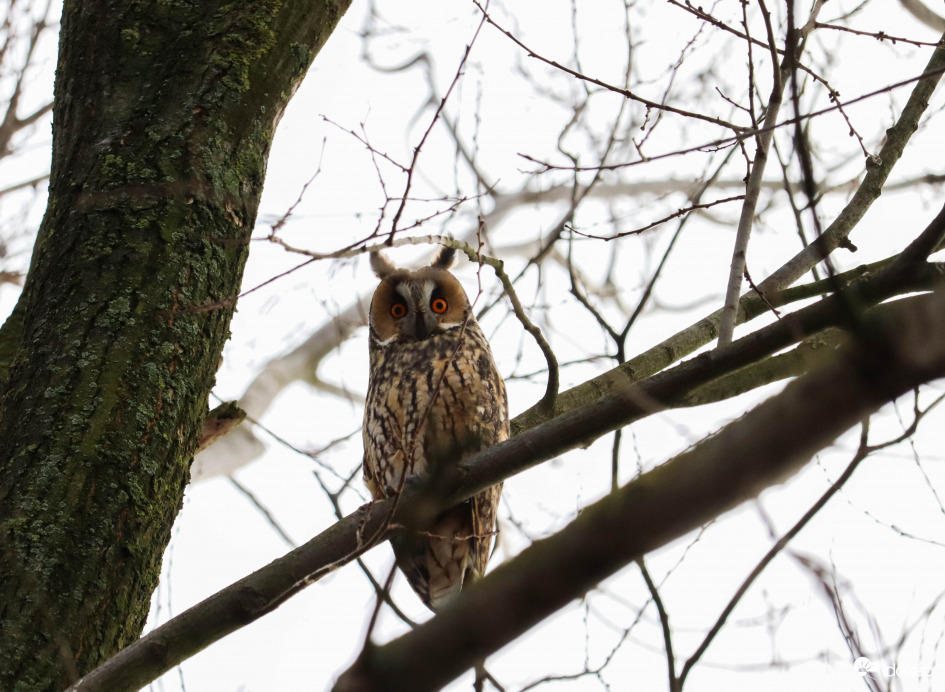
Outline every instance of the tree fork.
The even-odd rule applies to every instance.
[[[0,410],[0,687],[15,692],[60,690],[138,637],[144,623],[170,530],[180,504],[239,287],[262,188],[270,142],[283,108],[351,1],[225,3],[150,3],[67,0],[64,4],[57,75],[49,201],[17,312],[0,333],[11,361]]]

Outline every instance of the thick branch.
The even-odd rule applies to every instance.
[[[626,362],[582,384],[560,393],[555,402],[554,415],[559,415],[626,385],[644,380],[698,349],[716,337],[721,310],[717,311]],[[875,302],[893,296],[916,276],[913,272],[927,272],[930,268],[916,263],[913,254],[918,249],[916,242],[925,248],[928,244],[926,236],[941,238],[945,228],[945,207],[904,254],[913,274],[903,270],[904,264],[895,273],[882,269],[896,263],[898,256],[867,267],[855,269],[831,279],[771,293],[764,288],[766,281],[758,287],[766,297],[763,301],[755,291],[745,295],[740,299],[738,322],[747,321],[768,310],[770,305],[778,307],[805,296],[809,297],[831,289],[831,280],[840,285],[849,279],[861,275],[866,278],[858,284],[868,292],[861,297]],[[540,406],[533,406],[512,420],[512,433],[540,424],[550,417]]]
[[[318,370],[320,362],[363,324],[370,295],[366,295],[360,300],[351,304],[319,328],[302,344],[289,353],[278,357],[269,362],[239,398],[239,403],[247,412],[249,419],[260,420],[280,391],[291,382],[303,381],[322,391],[333,391],[333,386],[319,377]],[[257,437],[252,426],[242,426],[210,448],[199,453],[192,467],[192,480],[196,481],[231,473],[261,456],[266,448]],[[524,190],[506,194],[492,192],[495,208],[485,216],[485,226],[496,227],[508,213],[523,206],[537,202],[558,203],[569,201],[573,191],[571,186],[556,185],[547,190],[536,191]],[[667,194],[674,191],[690,193],[697,183],[671,179],[662,181],[635,181],[631,183],[601,182],[587,189],[587,198],[614,199],[650,194]],[[676,357],[665,362],[665,367],[711,340],[715,333],[711,315],[644,355],[679,353]],[[886,185],[883,189],[911,189],[918,185],[931,185],[943,182],[942,176],[926,175]],[[739,324],[758,314],[761,303],[756,294],[751,293],[741,298]],[[692,340],[693,346],[683,352],[671,343],[675,340],[684,341],[686,333],[698,333],[700,341]],[[807,284],[800,290],[810,290],[809,296],[816,296],[836,289],[835,283],[823,288],[815,284]],[[721,180],[713,182],[712,188],[744,188],[744,180]],[[504,257],[510,252],[533,252],[531,243],[525,247],[505,248]],[[855,191],[856,184],[846,183],[829,191]],[[783,183],[776,181],[762,182],[764,188],[783,189]],[[547,418],[532,415],[542,407],[537,407],[527,414],[534,424]],[[2,358],[0,359],[0,388],[3,384]],[[846,285],[845,275],[841,275],[840,285]],[[575,392],[563,392],[566,397],[573,397]],[[519,429],[529,426],[512,422]],[[648,370],[641,376],[647,376],[657,370]],[[0,342],[5,335],[0,330]],[[568,409],[558,406],[558,412]],[[710,331],[704,329],[708,323]]]
[[[887,271],[855,288],[819,302],[724,348],[715,349],[637,385],[624,388],[476,454],[451,468],[450,478],[438,479],[444,489],[438,503],[422,502],[426,511],[453,505],[518,472],[590,442],[603,435],[682,400],[697,387],[820,330],[848,321],[852,305],[866,307],[886,296],[912,272],[910,266]],[[293,594],[355,558],[385,538],[392,507],[387,501],[362,507],[298,549],[214,595],[134,643],[83,680],[81,690],[135,690],[214,641],[271,611]],[[420,489],[408,486],[392,518],[397,524],[417,508]],[[945,213],[937,220],[945,227]],[[127,687],[117,684],[128,679]]]
[[[945,290],[901,302],[887,321],[870,324],[869,339],[844,351],[831,364],[792,383],[781,393],[704,442],[584,510],[574,522],[551,538],[538,542],[467,590],[443,612],[411,632],[382,647],[368,647],[354,665],[340,677],[335,689],[339,692],[403,689],[434,691],[638,557],[681,536],[793,474],[816,452],[877,408],[921,384],[945,375]]]

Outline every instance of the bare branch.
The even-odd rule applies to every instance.
[[[532,57],[554,68],[570,75],[578,79],[621,95],[631,100],[641,103],[649,109],[669,112],[689,118],[708,122],[733,131],[739,133],[745,132],[748,128],[730,123],[715,117],[705,115],[700,113],[681,109],[641,97],[626,89],[608,84],[600,80],[590,77],[550,59],[544,57],[529,48],[513,34],[494,21],[489,15],[486,10],[477,0],[472,1],[482,13],[485,20],[526,52],[528,57]]]
[[[853,229],[881,193],[887,177],[901,156],[906,144],[918,128],[919,121],[928,106],[929,100],[945,69],[945,35],[933,53],[922,75],[918,80],[897,122],[887,132],[887,138],[879,154],[866,159],[866,175],[850,201],[821,235],[760,284],[761,289],[769,294],[783,289],[792,284],[820,261],[846,242]]]
[[[196,453],[205,450],[238,426],[246,417],[246,412],[238,407],[236,402],[225,402],[209,412],[204,421],[197,448]]]
[[[514,313],[528,333],[533,337],[545,358],[548,368],[548,380],[545,393],[541,401],[537,405],[550,411],[554,405],[554,400],[558,393],[559,381],[557,358],[541,331],[527,316],[510,280],[504,269],[504,264],[501,260],[478,253],[467,243],[457,241],[447,238],[441,238],[441,243],[455,248],[465,253],[473,263],[489,265],[503,284],[503,288],[511,303]]]
[[[718,345],[723,346],[731,343],[737,318],[737,310],[746,266],[747,250],[752,227],[774,129],[782,100],[783,89],[794,61],[795,46],[788,44],[783,63],[779,65],[774,49],[775,41],[769,13],[763,0],[759,0],[772,52],[772,87],[760,132],[756,138],[756,150],[748,178],[745,197],[738,225],[719,328]]]
[[[405,208],[407,200],[411,190],[412,180],[420,153],[430,133],[440,117],[450,96],[463,73],[471,51],[486,20],[485,15],[477,27],[471,40],[467,45],[452,82],[440,102],[435,113],[421,139],[414,149],[413,157],[407,172],[407,178],[400,205],[395,213],[391,223],[391,230],[387,240],[388,247],[393,242],[395,233],[399,230],[398,223]]]
[[[918,381],[945,376],[945,292],[907,302],[911,307],[885,322],[880,339],[871,345],[858,345],[823,368],[795,382],[778,395],[687,452],[585,509],[570,525],[551,538],[536,543],[473,586],[449,608],[413,631],[385,645],[367,651],[339,678],[334,690],[367,692],[408,686],[433,690],[451,680],[486,655],[498,649],[630,561],[687,532],[795,472],[819,449],[884,403],[910,390]],[[882,363],[880,381],[868,363]],[[930,338],[922,335],[927,325],[935,334]]]
[[[619,366],[582,384],[561,393],[556,400],[555,414],[559,415],[608,392],[652,376],[707,343],[716,336],[720,310]],[[902,282],[911,283],[922,269],[914,263],[897,265],[894,259],[879,264],[875,269],[882,269],[872,278],[866,278],[850,287],[858,294],[855,304],[865,307],[890,297],[894,286],[903,287]],[[778,323],[764,328],[738,341],[734,345],[751,343],[754,338],[764,340],[771,330],[788,329],[795,335],[812,334],[828,325],[820,319],[831,310],[832,300],[845,295],[841,291],[831,298],[787,316]],[[754,292],[740,299],[739,319],[751,319],[774,306],[779,306],[796,299],[812,295],[809,291],[822,292],[836,289],[836,285],[827,280],[793,290],[772,294],[766,293],[768,302],[762,301]],[[913,243],[915,248],[925,248],[932,239],[945,233],[945,206],[939,214]],[[548,419],[547,413],[537,407],[532,407],[512,420],[512,432],[535,426]],[[755,357],[746,357],[741,366],[754,362]],[[847,276],[854,278],[859,272],[855,271]],[[801,328],[798,322],[804,322],[806,326]],[[764,282],[759,286],[764,290]]]
[[[941,292],[902,300],[889,307],[869,344],[859,344],[849,355],[792,384],[780,395],[698,447],[584,511],[573,525],[550,540],[534,544],[519,560],[508,563],[471,588],[456,606],[415,631],[423,642],[431,635],[448,647],[454,638],[447,633],[479,631],[480,625],[499,628],[462,653],[423,655],[423,660],[443,663],[421,674],[412,669],[415,660],[399,653],[391,660],[403,661],[422,688],[428,675],[455,675],[592,585],[623,564],[689,530],[797,469],[810,454],[865,414],[918,384],[945,373],[945,294]],[[451,506],[517,472],[586,443],[655,410],[718,375],[720,370],[744,363],[748,353],[781,348],[783,342],[831,314],[835,320],[847,315],[848,296],[803,309],[809,322],[798,322],[788,317],[751,337],[705,354],[639,386],[624,388],[559,418],[464,459],[444,472],[443,487],[451,489],[433,502],[420,486],[405,487],[394,512],[394,499],[363,506],[298,549],[241,580],[150,633],[87,676],[70,690],[133,691],[210,643],[273,610],[297,592],[355,558],[387,536],[391,522],[400,523],[421,507],[427,512]],[[520,564],[529,569],[540,564],[545,576],[522,575]],[[551,576],[556,584],[549,590],[536,587]],[[874,358],[882,358],[882,367],[866,366]],[[640,526],[652,527],[652,533],[637,535]],[[481,619],[508,616],[501,624]],[[616,532],[620,541],[599,540]],[[557,566],[549,572],[544,565],[551,558]],[[491,607],[482,607],[481,598],[490,599]],[[374,659],[374,648],[364,654]]]

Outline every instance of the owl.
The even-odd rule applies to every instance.
[[[438,469],[510,436],[506,388],[495,364],[488,341],[473,316],[470,303],[458,280],[448,271],[456,251],[444,247],[430,266],[414,271],[396,268],[380,253],[371,253],[371,266],[380,281],[372,300],[369,317],[370,337],[370,374],[363,429],[364,454],[363,479],[375,501],[398,494],[412,475],[434,483]],[[439,514],[423,531],[403,531],[391,540],[399,568],[425,604],[436,612],[471,579],[483,574],[494,542],[496,513],[501,490],[500,483]]]

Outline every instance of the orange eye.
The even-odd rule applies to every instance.
[[[441,314],[445,313],[448,309],[448,304],[446,300],[441,297],[436,297],[431,302],[431,308],[435,314]]]
[[[398,302],[391,305],[390,310],[390,314],[393,318],[398,319],[402,318],[406,315],[407,311],[406,306],[402,303]]]

